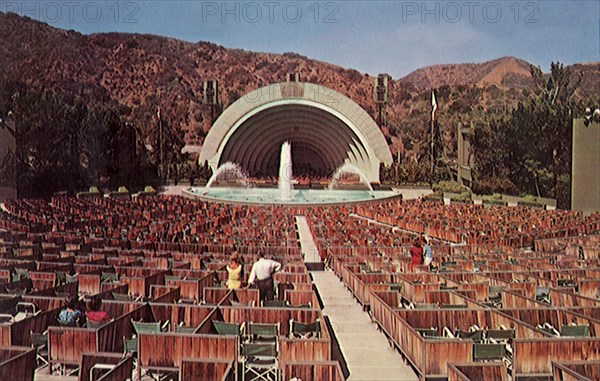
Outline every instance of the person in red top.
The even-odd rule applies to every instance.
[[[105,311],[100,310],[101,305],[101,301],[98,297],[93,297],[90,301],[88,305],[88,309],[86,312],[86,317],[89,322],[98,324],[99,325],[109,321],[110,319]]]
[[[423,249],[421,246],[421,241],[420,239],[416,239],[413,244],[413,246],[410,251],[411,257],[410,271],[413,272],[414,265],[422,265]]]

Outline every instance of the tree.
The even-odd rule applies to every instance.
[[[571,71],[559,63],[552,63],[550,75],[546,78],[541,72],[540,68],[532,67],[531,71],[537,91],[533,97],[522,103],[514,110],[506,134],[508,145],[514,148],[514,159],[511,164],[514,169],[511,173],[514,183],[523,183],[525,192],[542,196],[558,198],[559,207],[568,208],[571,199],[558,190],[565,187],[561,182],[569,179],[571,158],[572,110],[575,104],[573,97],[579,82],[571,84]]]
[[[544,75],[539,67],[530,67],[536,90],[530,97],[519,103],[509,115],[495,114],[484,115],[482,122],[476,125],[473,143],[475,154],[475,191],[537,194],[537,196],[557,198],[559,207],[566,208],[570,205],[569,193],[564,190],[570,188],[571,137],[572,110],[575,105],[573,98],[579,83],[571,83],[571,71],[559,63],[552,63],[550,75]]]
[[[152,127],[149,132],[152,149],[150,157],[151,162],[159,169],[159,173],[163,181],[168,179],[171,172],[175,176],[177,165],[188,159],[188,155],[184,155],[181,151],[184,145],[184,134],[180,126],[170,123],[159,110],[156,120],[152,123]]]
[[[212,169],[208,162],[209,161],[205,161],[202,167],[200,168],[198,177],[203,181],[205,182],[209,180],[212,176],[213,174]]]
[[[17,168],[17,183],[21,197],[48,197],[59,191],[78,191],[93,185],[114,187],[123,185],[132,189],[142,185],[149,180],[144,150],[138,155],[136,147],[135,134],[120,116],[124,111],[114,102],[100,102],[94,99],[88,100],[70,93],[59,93],[50,89],[38,90],[26,87],[16,82],[2,82],[0,88],[0,103],[3,109],[12,111],[18,137]]]

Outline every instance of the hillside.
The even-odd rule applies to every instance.
[[[426,67],[415,71],[400,79],[400,83],[411,83],[416,86],[422,88],[437,88],[443,86],[454,86],[459,85],[484,87],[493,84],[499,87],[527,87],[531,85],[530,64],[525,61],[512,57],[504,57],[498,59],[478,64],[467,63],[465,64],[457,64],[435,65]]]
[[[46,24],[12,14],[0,14],[0,77],[19,80],[35,88],[52,88],[81,95],[95,101],[113,99],[125,107],[125,116],[141,126],[142,130],[148,127],[160,104],[163,115],[186,131],[186,142],[200,145],[215,116],[209,107],[201,104],[203,80],[217,79],[219,83],[221,110],[247,92],[270,83],[283,81],[287,72],[299,72],[302,81],[315,82],[343,93],[358,103],[375,118],[375,107],[372,96],[373,76],[290,53],[281,55],[229,49],[207,42],[192,43],[151,35],[109,33],[90,35],[56,29]],[[513,107],[531,85],[528,62],[512,57],[503,57],[490,62],[432,66],[417,70],[403,78],[392,81],[390,103],[386,109],[387,127],[382,127],[394,152],[408,150],[426,129],[432,88],[437,89],[440,106],[440,120],[446,139],[453,140],[453,126],[457,120],[468,120],[471,113]],[[599,89],[600,77],[597,63],[573,65],[576,75],[582,74],[582,83],[592,89]]]

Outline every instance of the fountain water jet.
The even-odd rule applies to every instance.
[[[368,188],[370,192],[371,196],[374,196],[374,191],[370,183],[363,172],[359,168],[352,164],[346,163],[338,168],[332,177],[331,181],[329,185],[328,189],[332,190],[336,187],[339,180],[343,174],[348,173],[355,174],[359,176],[360,181],[364,183]]]
[[[204,188],[190,188],[184,192],[194,197],[210,201],[252,204],[276,204],[293,205],[316,204],[333,204],[362,202],[374,199],[401,197],[399,193],[392,191],[380,191],[374,192],[367,178],[359,168],[351,164],[345,164],[338,168],[333,176],[328,189],[303,189],[293,190],[291,143],[285,141],[281,147],[278,189],[272,188],[257,188],[249,187],[250,183],[242,168],[237,164],[230,162],[225,163],[217,169]],[[346,173],[356,174],[369,190],[341,190],[335,189],[341,176]],[[231,173],[241,180],[245,187],[218,187],[210,188],[213,183],[225,173]]]
[[[226,162],[220,166],[214,173],[206,184],[205,188],[210,188],[213,183],[221,176],[226,173],[231,173],[241,180],[244,187],[249,189],[250,185],[248,178],[245,174],[241,166],[235,163],[231,162]]]
[[[280,196],[281,200],[286,201],[291,200],[292,196],[292,165],[291,148],[291,144],[287,141],[282,144],[281,148],[280,161],[279,173],[278,186],[280,192]]]

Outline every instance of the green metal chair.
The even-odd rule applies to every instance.
[[[415,310],[416,309],[435,309],[439,308],[438,304],[436,303],[414,303]]]
[[[159,333],[167,330],[168,326],[171,322],[167,320],[165,323],[157,322],[139,322],[132,319],[131,322],[133,326],[134,330],[138,335],[141,333]]]
[[[218,334],[221,335],[237,336],[237,337],[241,338],[245,327],[245,323],[239,324],[213,320],[212,322],[213,326]]]
[[[449,337],[436,335],[430,335],[427,333],[425,333],[422,335],[424,339],[431,340],[446,340],[450,339]]]
[[[575,281],[572,279],[558,279],[557,282],[558,286],[561,287],[575,287],[576,285]]]
[[[489,295],[500,295],[503,290],[504,290],[504,286],[496,286],[490,285],[489,288]]]
[[[424,337],[426,336],[433,337],[437,336],[438,330],[437,328],[416,328],[415,330]]]
[[[243,359],[242,366],[243,364],[242,379],[244,381],[278,381],[279,377],[279,367],[277,357],[277,348],[275,343],[265,343],[242,343],[241,352]]]
[[[306,304],[296,305],[290,305],[286,306],[289,308],[302,309],[309,309],[311,308],[311,304],[310,302]]]
[[[281,308],[289,307],[287,301],[283,300],[264,300],[262,303],[262,307]]]
[[[548,287],[537,287],[535,293],[535,300],[539,302],[548,303],[546,304],[551,304],[549,289]]]
[[[560,334],[561,336],[572,337],[589,337],[590,335],[589,329],[589,325],[564,325],[561,327]]]
[[[505,357],[506,353],[506,349],[504,344],[496,344],[478,343],[473,344],[473,361],[488,361],[501,360]]]
[[[447,304],[443,303],[441,306],[442,309],[466,309],[468,305],[464,304]]]
[[[28,278],[29,276],[29,269],[17,268],[15,266],[14,271],[15,269],[15,273],[19,278],[19,280],[22,279]]]
[[[456,332],[456,336],[461,339],[466,340],[471,340],[477,342],[482,342],[483,340],[483,331],[479,330],[480,331],[469,331],[457,330]]]
[[[137,374],[138,364],[137,353],[138,355],[138,339],[136,338],[129,338],[123,337],[123,351],[126,356],[126,354],[130,354],[132,355],[133,363],[133,374]]]
[[[170,275],[165,275],[164,277],[165,281],[165,285],[169,284],[168,283],[168,281],[177,281],[182,279],[178,276]]]
[[[86,327],[92,329],[96,329],[100,328],[103,324],[99,322],[91,321],[89,319],[87,320],[86,321]]]
[[[127,338],[123,337],[123,352],[133,354],[137,356],[137,338],[129,339],[125,339]]]
[[[126,294],[114,293],[113,291],[112,295],[114,300],[117,301],[127,302],[132,301],[132,299],[130,295]]]
[[[251,342],[257,342],[264,341],[273,342],[277,342],[279,335],[280,327],[280,323],[271,324],[269,323],[256,323],[250,322],[248,326],[248,334]]]
[[[114,283],[118,282],[119,278],[118,279],[118,274],[114,273],[106,272],[102,272],[101,275],[101,282]]]
[[[515,337],[515,330],[511,329],[490,329],[486,330],[485,335],[487,339],[498,340],[507,340],[514,339]]]
[[[501,308],[502,306],[502,295],[500,294],[490,294],[488,298],[488,302],[486,302],[488,306],[495,308]]]
[[[441,284],[440,285],[440,290],[458,290],[458,286],[449,286],[445,283]]]
[[[320,324],[320,320],[318,318],[316,321],[309,323],[303,323],[295,321],[292,319],[290,319],[290,338],[298,338],[303,339],[320,338],[321,330]]]
[[[197,330],[198,330],[200,326],[192,327],[181,325],[177,325],[175,329],[176,332],[178,333],[191,334],[195,334]]]
[[[61,285],[66,283],[66,272],[62,271],[57,271],[56,274],[56,285]]]
[[[37,367],[49,366],[48,349],[48,335],[43,333],[37,333],[30,330],[30,344],[36,351],[36,355]]]

